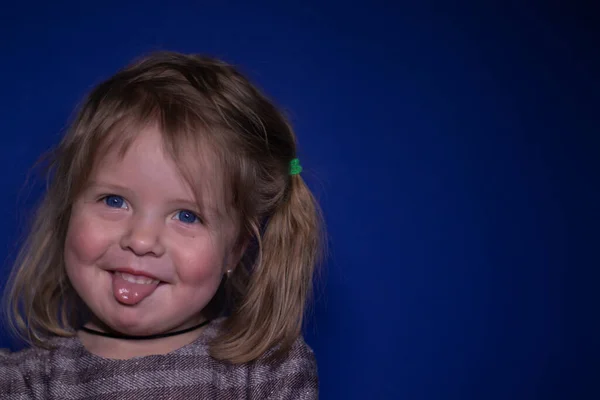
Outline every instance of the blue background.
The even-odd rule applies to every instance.
[[[324,207],[332,247],[305,335],[318,356],[323,399],[600,399],[600,358],[597,288],[599,199],[598,35],[592,7],[547,5],[540,9],[522,2],[488,2],[450,7],[447,2],[414,4],[326,2],[212,3],[107,2],[7,3],[0,14],[0,123],[1,147],[0,248],[5,276],[24,232],[24,224],[44,184],[39,178],[23,183],[39,154],[57,142],[75,106],[91,87],[142,53],[159,49],[208,53],[237,64],[289,112],[298,134],[305,176]],[[15,346],[0,330],[0,347]]]

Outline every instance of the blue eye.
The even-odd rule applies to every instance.
[[[124,199],[120,196],[114,195],[109,195],[103,198],[103,200],[106,205],[112,208],[124,208],[125,204],[125,203]]]
[[[197,222],[199,219],[195,214],[190,211],[186,210],[182,210],[177,213],[176,218],[185,223],[190,224]]]

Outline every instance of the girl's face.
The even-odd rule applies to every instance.
[[[113,330],[132,335],[146,335],[165,332],[192,326],[201,320],[201,312],[215,294],[226,271],[233,268],[238,260],[232,256],[237,230],[231,218],[220,213],[224,201],[215,193],[208,193],[202,198],[203,210],[199,210],[193,190],[182,177],[172,159],[163,152],[160,132],[155,128],[147,128],[141,132],[122,158],[113,150],[97,164],[92,172],[88,186],[76,200],[73,206],[64,251],[67,274],[73,286],[98,320]],[[207,171],[202,178],[210,185],[216,174]]]

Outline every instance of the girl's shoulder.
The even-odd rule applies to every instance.
[[[7,365],[16,366],[21,366],[22,368],[31,367],[34,360],[35,365],[40,365],[41,361],[48,359],[58,354],[71,352],[78,350],[78,339],[75,337],[56,337],[47,340],[44,347],[33,346],[24,348],[20,350],[15,351],[5,348],[0,348],[0,367],[3,367]]]
[[[273,349],[257,360],[250,368],[251,372],[250,374],[252,381],[250,386],[257,387],[253,384],[267,384],[270,390],[277,390],[285,392],[294,392],[298,395],[302,393],[307,394],[314,394],[315,398],[319,388],[317,361],[314,353],[311,347],[307,344],[302,336],[299,336],[288,351],[279,355],[278,357],[271,357],[272,353],[278,349]],[[314,398],[309,395],[305,398]],[[296,398],[294,395],[288,398]]]
[[[74,338],[56,338],[48,341],[48,348],[36,347],[30,347],[17,351],[12,351],[8,349],[0,349],[0,394],[2,394],[2,398],[38,398],[47,382],[51,368],[51,360],[56,358],[56,354],[63,353],[73,346]]]
[[[278,346],[274,347],[257,359],[244,364],[231,364],[208,357],[207,367],[212,371],[212,376],[218,376],[218,382],[224,382],[232,381],[227,384],[231,386],[239,385],[240,393],[245,393],[248,399],[318,399],[319,384],[317,362],[313,349],[306,342],[304,337],[300,335],[286,352],[279,352]],[[223,331],[224,319],[214,320],[205,333],[205,338],[209,341]]]
[[[273,348],[248,366],[249,372],[249,380],[248,385],[252,394],[249,398],[258,399],[317,399],[319,388],[318,370],[316,358],[312,349],[305,341],[303,336],[299,336],[287,352],[279,353],[276,357],[272,356],[277,352],[278,348]]]
[[[316,358],[313,350],[306,342],[301,334],[293,343],[288,351],[284,353],[278,352],[279,348],[278,345],[272,348],[251,364],[260,365],[266,364],[271,365],[283,364],[288,363],[300,366],[309,366],[316,369]],[[205,340],[202,343],[208,343],[218,335],[223,332],[226,318],[220,318],[215,320],[208,326],[204,336]],[[272,357],[277,353],[278,357]]]
[[[63,345],[74,339],[68,338],[56,338],[48,341],[48,347],[27,347],[16,351],[6,348],[0,348],[0,368],[3,368],[7,366],[17,367],[22,366],[31,366],[33,360],[38,366],[40,361],[50,357],[52,352],[56,351],[57,347],[63,347]]]
[[[313,350],[306,342],[303,336],[299,336],[293,343],[288,351],[284,353],[277,353],[280,348],[277,347],[272,348],[255,362],[259,364],[272,364],[291,363],[299,366],[304,365],[316,368],[316,358]],[[277,357],[273,357],[276,353]]]

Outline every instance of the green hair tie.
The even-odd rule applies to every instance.
[[[290,169],[289,171],[290,175],[296,175],[302,172],[302,166],[301,166],[298,158],[294,158],[290,163]]]

